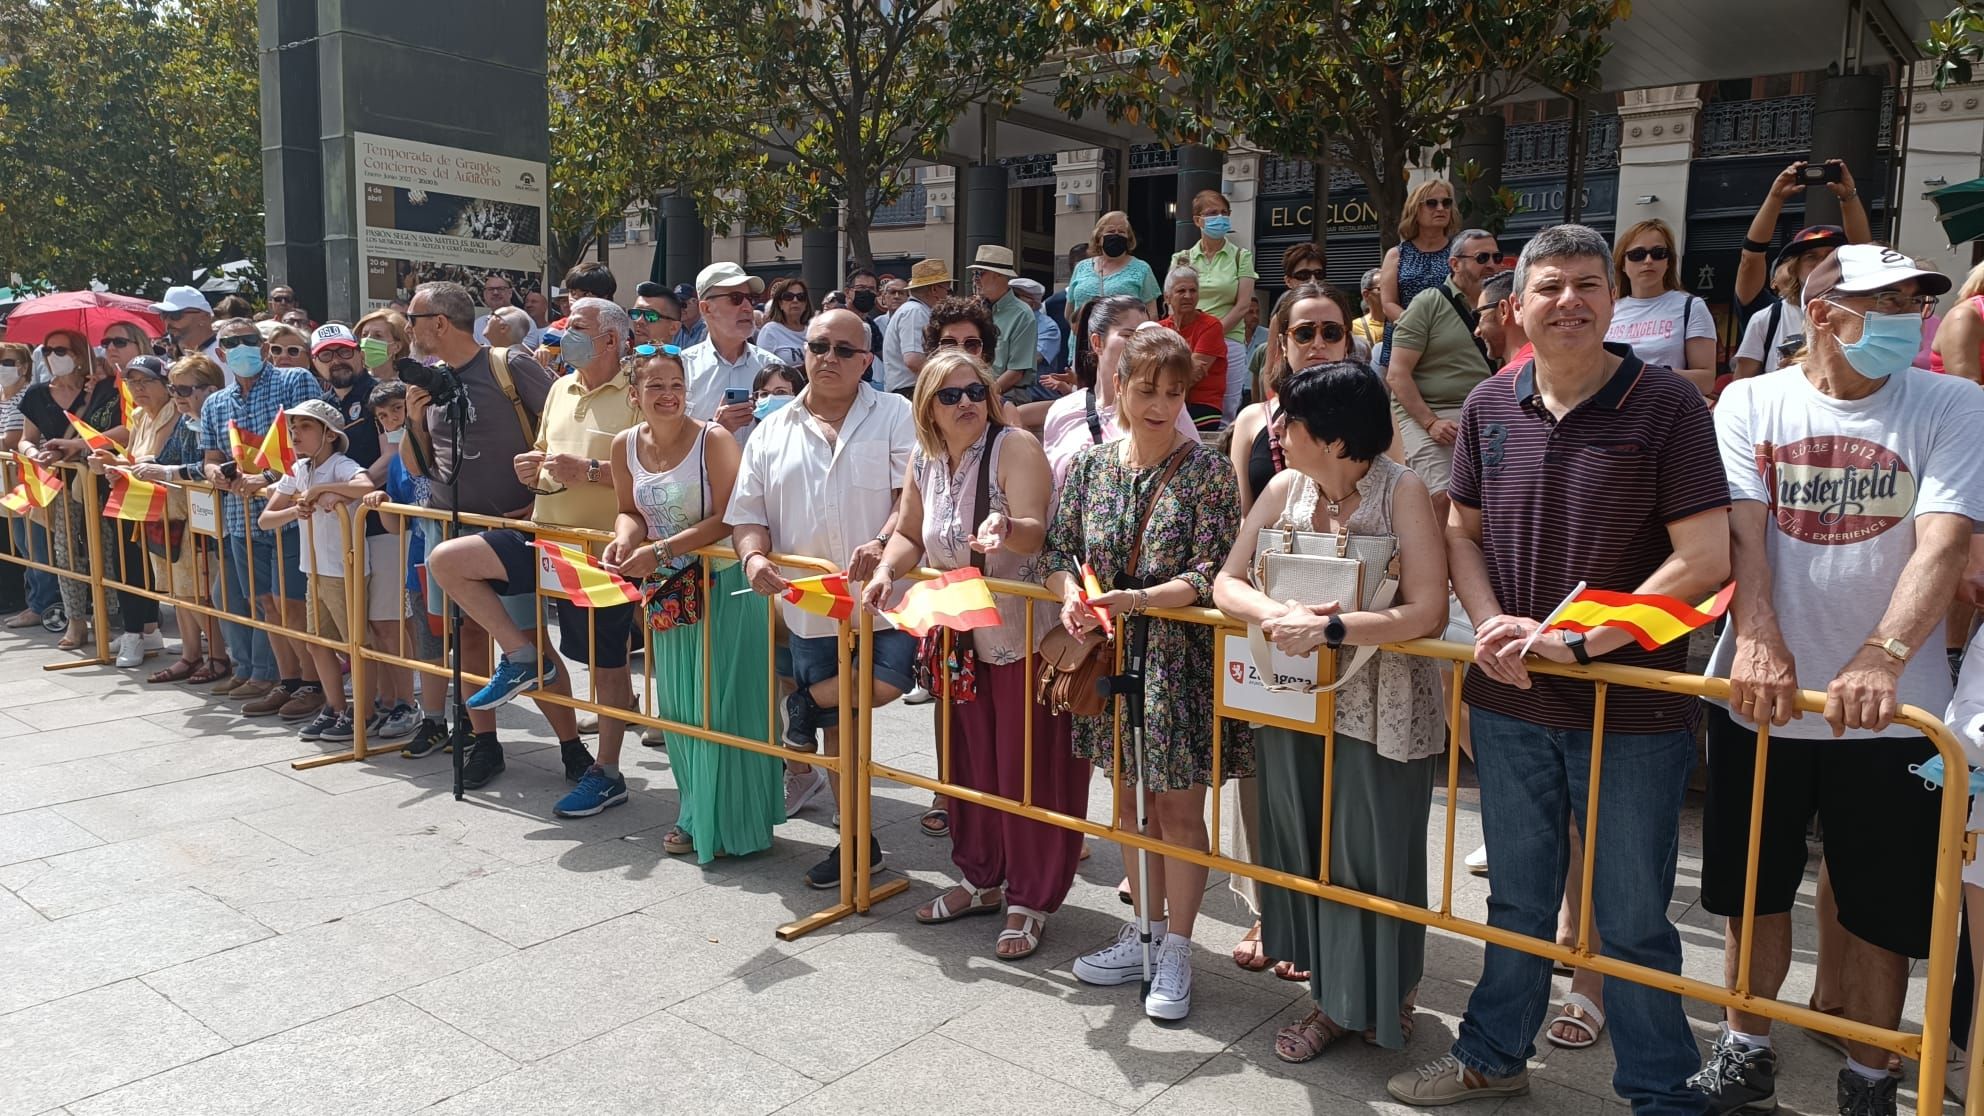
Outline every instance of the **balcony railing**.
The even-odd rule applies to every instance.
[[[871,223],[872,227],[913,227],[925,224],[927,211],[927,187],[920,182],[908,187],[891,203],[877,210]]]
[[[1802,155],[1811,149],[1815,97],[1807,94],[1768,99],[1714,102],[1703,107],[1700,126],[1700,156],[1705,158],[1768,154]],[[1893,143],[1895,92],[1891,86],[1882,90],[1876,147],[1886,151]]]
[[[1314,189],[1314,164],[1307,160],[1267,154],[1261,161],[1259,192],[1266,195],[1309,195]],[[1333,164],[1330,169],[1329,188],[1333,195],[1363,189],[1362,179],[1341,164]]]
[[[1560,119],[1535,123],[1512,125],[1506,129],[1502,173],[1504,179],[1564,173],[1568,167],[1570,140],[1570,120]],[[1619,162],[1620,119],[1616,114],[1592,115],[1587,122],[1584,162],[1586,174],[1617,169]]]

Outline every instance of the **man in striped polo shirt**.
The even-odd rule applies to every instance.
[[[1728,490],[1709,413],[1695,388],[1671,371],[1645,366],[1627,346],[1604,344],[1615,295],[1607,241],[1588,227],[1563,224],[1543,231],[1525,246],[1514,274],[1520,319],[1536,350],[1533,360],[1474,388],[1463,407],[1454,455],[1448,539],[1454,589],[1477,629],[1475,665],[1464,684],[1491,863],[1490,925],[1549,941],[1555,937],[1568,857],[1568,823],[1575,818],[1595,859],[1594,920],[1605,956],[1678,973],[1681,942],[1667,914],[1675,876],[1680,808],[1694,751],[1695,699],[1613,686],[1606,698],[1604,761],[1596,830],[1585,825],[1595,694],[1591,683],[1528,674],[1519,651],[1539,623],[1576,585],[1700,600],[1722,586],[1730,573]],[[1550,998],[1551,963],[1542,957],[1492,945],[1449,1056],[1391,1079],[1390,1094],[1410,1104],[1431,1105],[1527,1092],[1527,1061]],[[1639,1114],[1702,1114],[1706,1100],[1686,1084],[1701,1063],[1678,995],[1621,981],[1610,986],[1617,1088]],[[1535,641],[1532,653],[1561,663],[1603,661],[1679,672],[1686,667],[1684,642],[1645,652],[1622,630],[1601,627],[1582,636],[1553,630]]]

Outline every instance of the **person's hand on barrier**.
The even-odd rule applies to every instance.
[[[744,562],[746,576],[752,588],[762,595],[773,596],[784,592],[789,586],[788,581],[780,575],[776,566],[770,559],[761,554],[752,554]],[[752,566],[753,561],[757,563],[755,571]]]
[[[536,488],[546,456],[543,452],[531,450],[517,455],[513,460],[513,471],[521,483],[528,488]]]
[[[131,465],[127,471],[136,479],[149,482],[166,482],[174,479],[173,468],[152,462],[144,462]]]
[[[92,473],[102,476],[110,466],[119,463],[119,456],[108,449],[92,449],[86,465]]]
[[[46,464],[50,464],[68,460],[79,455],[87,448],[87,444],[79,439],[56,438],[44,440],[41,444],[41,461]]]
[[[1781,639],[1754,639],[1739,634],[1736,641],[1730,677],[1730,705],[1733,712],[1756,723],[1768,722],[1779,727],[1803,716],[1796,706],[1800,690],[1796,675],[1795,659]]]
[[[616,538],[604,547],[601,554],[601,563],[604,568],[630,580],[637,581],[646,577],[658,568],[657,558],[651,546],[644,542],[629,547]]]
[[[1824,717],[1838,738],[1848,729],[1883,730],[1891,723],[1898,707],[1897,680],[1902,665],[1877,648],[1863,647],[1828,686]]]
[[[1307,656],[1326,643],[1328,619],[1340,611],[1339,602],[1313,606],[1292,600],[1284,603],[1283,614],[1261,622],[1262,634],[1282,653],[1296,656]]]
[[[1530,677],[1519,653],[1531,632],[1541,625],[1531,618],[1501,614],[1491,618],[1477,629],[1475,655],[1476,665],[1495,681],[1521,689],[1530,688]]]
[[[873,612],[883,612],[893,590],[895,578],[895,572],[886,564],[878,564],[871,572],[865,582],[861,600],[863,605]]]
[[[271,482],[259,474],[241,474],[235,485],[235,493],[240,496],[251,499],[257,496],[264,490],[269,487]]]
[[[587,458],[565,453],[541,455],[547,473],[556,482],[567,487],[585,483],[590,463]]]
[[[847,564],[847,575],[850,580],[866,582],[882,558],[884,543],[880,540],[872,539],[855,548]]]
[[[365,510],[375,510],[384,505],[389,500],[389,495],[384,489],[375,489],[361,496],[358,502]]]
[[[1000,549],[1011,532],[1011,523],[1009,518],[1002,513],[992,512],[978,527],[975,535],[969,542],[971,549],[983,553],[990,553]]]

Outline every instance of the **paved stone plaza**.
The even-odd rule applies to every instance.
[[[44,673],[63,656],[42,632],[0,634],[0,1113],[146,1114],[679,1113],[1319,1113],[1403,1112],[1382,1090],[1389,1073],[1443,1054],[1480,966],[1478,945],[1434,934],[1414,1041],[1405,1057],[1350,1042],[1299,1068],[1275,1060],[1271,1036],[1301,1012],[1300,988],[1234,967],[1227,953],[1246,927],[1216,875],[1197,937],[1195,1007],[1184,1025],[1153,1025],[1128,989],[1086,989],[1068,974],[1071,959],[1111,937],[1126,910],[1113,894],[1121,863],[1114,846],[1099,842],[1035,958],[1008,965],[989,956],[997,919],[921,927],[911,913],[951,876],[946,846],[919,833],[920,794],[879,787],[874,808],[889,870],[910,875],[911,894],[787,944],[773,928],[832,901],[798,878],[835,840],[824,808],[786,824],[769,853],[701,868],[660,848],[675,806],[666,753],[629,744],[630,803],[591,820],[557,821],[549,809],[564,789],[555,746],[526,702],[503,712],[509,769],[491,788],[454,803],[444,754],[293,771],[288,761],[315,751],[272,722],[246,723],[203,694],[103,667]],[[1611,1093],[1608,1045],[1574,1053],[1540,1043],[1530,1097],[1458,1107],[1455,1112],[1573,1114],[1625,1110]],[[1781,1034],[1780,1094],[1789,1113],[1830,1114],[1838,1057],[1789,1028]],[[1694,903],[1698,844],[1690,817],[1677,899],[1691,976],[1717,978],[1721,931]],[[878,759],[928,768],[930,710],[891,708],[878,717]],[[1811,936],[1803,931],[1787,999],[1810,993]],[[1461,913],[1482,915],[1487,883],[1459,874]],[[1463,852],[1477,841],[1472,792],[1464,792],[1458,823]],[[1714,1033],[1709,1009],[1691,1004],[1701,1038]],[[1919,976],[1909,1020],[1919,1026]]]

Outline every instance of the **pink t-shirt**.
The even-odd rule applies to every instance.
[[[1057,497],[1073,459],[1082,450],[1094,444],[1112,442],[1126,436],[1128,432],[1117,423],[1115,404],[1096,401],[1096,425],[1091,427],[1088,412],[1089,390],[1077,390],[1064,396],[1052,405],[1043,423],[1042,444],[1053,472],[1055,493]],[[1196,442],[1201,440],[1188,412],[1181,406],[1175,426]]]

